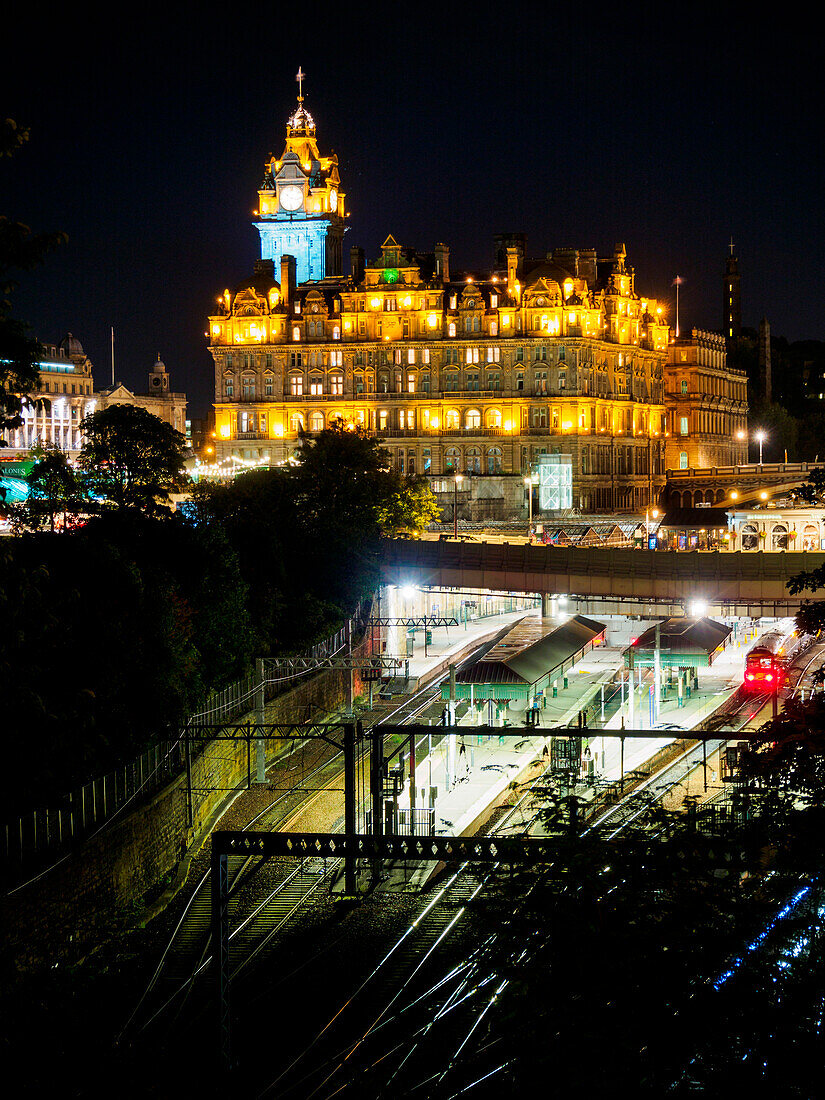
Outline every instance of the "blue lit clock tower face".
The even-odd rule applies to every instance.
[[[276,271],[284,254],[295,256],[297,282],[302,283],[342,274],[342,245],[345,228],[344,195],[340,189],[337,156],[322,156],[318,150],[314,120],[303,106],[303,95],[299,93],[297,109],[287,122],[286,146],[280,159],[273,157],[266,163],[264,179],[259,190],[259,209],[256,224],[261,240],[261,258],[274,260]],[[299,71],[299,87],[301,91],[304,74]]]

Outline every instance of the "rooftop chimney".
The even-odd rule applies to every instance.
[[[351,277],[353,282],[357,285],[363,281],[365,270],[365,254],[363,248],[353,245],[350,250],[351,266]]]
[[[296,258],[288,254],[281,255],[281,296],[284,303],[291,308],[296,287]]]

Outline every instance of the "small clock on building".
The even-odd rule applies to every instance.
[[[300,187],[292,185],[284,187],[280,190],[279,197],[280,204],[282,208],[288,211],[295,211],[301,208],[303,204],[303,193]]]

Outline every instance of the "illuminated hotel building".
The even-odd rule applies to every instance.
[[[400,472],[429,475],[435,491],[451,491],[456,472],[484,482],[484,492],[521,507],[524,499],[523,476],[536,470],[559,490],[540,507],[577,507],[587,511],[638,510],[657,500],[665,482],[665,433],[664,374],[670,328],[657,302],[638,293],[623,244],[602,258],[593,250],[557,249],[539,261],[529,261],[519,236],[497,238],[496,268],[488,273],[451,273],[449,248],[442,243],[422,255],[387,237],[376,260],[365,264],[363,250],[351,248],[351,275],[342,275],[341,243],[346,216],[336,160],[319,155],[314,122],[299,99],[298,111],[288,120],[285,153],[267,161],[256,214],[262,252],[252,277],[222,295],[209,322],[210,349],[215,361],[216,457],[278,463],[291,458],[301,445],[300,433],[316,433],[337,422],[362,427],[381,438]]]

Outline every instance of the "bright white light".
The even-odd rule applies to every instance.
[[[412,586],[404,586],[401,590],[402,595],[406,599],[411,599],[416,595],[417,589]]]
[[[694,617],[702,617],[707,613],[708,605],[706,601],[702,600],[692,600],[689,606],[690,615]]]

